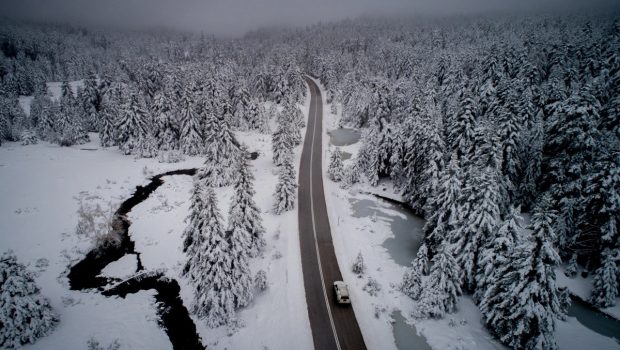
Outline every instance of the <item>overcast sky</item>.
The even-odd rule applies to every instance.
[[[367,14],[414,13],[435,14],[439,15],[459,13],[562,9],[579,7],[598,8],[614,6],[618,8],[620,0],[0,0],[0,14],[10,17],[25,17],[29,18],[104,24],[116,26],[164,26],[187,30],[203,31],[219,35],[239,35],[262,26],[285,25],[307,25],[322,21],[328,21]]]

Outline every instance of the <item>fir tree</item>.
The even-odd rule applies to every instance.
[[[177,128],[177,124],[174,119],[175,115],[169,96],[163,91],[160,91],[155,94],[153,104],[153,111],[155,119],[154,130],[154,136],[158,143],[158,149],[165,151],[171,150],[175,150],[179,148],[179,134]]]
[[[180,148],[182,152],[188,155],[199,155],[203,150],[203,140],[200,129],[200,123],[197,115],[195,109],[191,88],[188,84],[184,90],[180,102],[180,109],[181,127],[182,125],[180,136]]]
[[[499,218],[499,210],[500,196],[498,187],[496,171],[487,167],[485,170],[478,174],[467,189],[468,195],[467,201],[464,205],[463,224],[457,231],[453,231],[449,240],[452,244],[454,254],[463,272],[463,282],[466,289],[470,291],[475,291],[475,278],[479,265],[480,256],[479,251],[494,234]]]
[[[116,125],[119,145],[120,150],[125,154],[133,154],[138,152],[141,140],[146,137],[147,133],[146,118],[146,114],[136,92],[131,92],[128,103],[122,108],[121,115]]]
[[[263,105],[261,105],[259,109],[259,114],[258,125],[257,127],[260,133],[265,134],[270,134],[271,132],[271,125],[270,127],[271,120],[269,112],[267,111]]]
[[[590,299],[592,303],[598,307],[610,307],[615,305],[619,292],[620,285],[618,281],[618,266],[617,262],[620,258],[618,255],[618,250],[613,251],[607,247],[603,252],[601,265],[594,273],[592,294]]]
[[[283,164],[286,158],[291,156],[294,145],[293,139],[291,134],[292,130],[291,131],[292,126],[289,120],[284,120],[280,117],[276,131],[272,134],[272,139],[273,161],[275,165],[280,166]]]
[[[233,258],[228,237],[221,225],[222,218],[217,208],[216,194],[210,186],[201,190],[199,182],[197,191],[201,191],[202,212],[195,216],[199,222],[194,224],[194,229],[185,232],[185,245],[188,257],[184,273],[190,280],[194,287],[194,299],[191,305],[191,309],[198,317],[206,319],[208,327],[216,327],[234,322],[235,316],[234,311],[236,303],[234,292],[234,279],[237,273],[233,267]],[[200,207],[197,201],[194,209]],[[191,226],[194,219],[190,219]],[[188,237],[192,237],[189,242]]]
[[[58,318],[52,309],[48,300],[41,295],[39,288],[36,284],[32,273],[27,270],[25,266],[17,261],[17,257],[11,250],[2,254],[0,260],[0,346],[4,348],[18,348],[25,344],[34,343],[37,339],[50,333],[58,322]]]
[[[278,180],[275,191],[275,198],[274,213],[279,214],[294,209],[297,192],[297,184],[295,171],[290,157],[287,157],[284,161],[280,168]]]
[[[456,153],[459,160],[469,153],[473,143],[474,135],[474,129],[476,126],[476,119],[474,101],[467,93],[463,93],[461,98],[459,111],[454,119],[454,123],[450,127],[448,138],[451,151]]]
[[[340,151],[340,150],[337,146],[332,153],[329,165],[328,172],[329,178],[335,182],[339,182],[343,179],[344,175],[344,169]]]
[[[436,196],[432,199],[431,204],[433,208],[431,216],[427,221],[424,228],[427,243],[433,251],[445,240],[456,236],[456,232],[461,226],[462,215],[461,208],[464,201],[463,195],[462,172],[455,154],[454,153],[447,168],[442,171],[440,177],[438,190]]]
[[[359,276],[360,277],[365,273],[366,267],[362,254],[359,252],[352,266],[352,272]]]
[[[116,144],[116,122],[115,118],[118,113],[118,109],[116,105],[106,96],[103,100],[101,106],[101,110],[100,114],[101,118],[99,131],[100,143],[102,147],[108,147],[112,146]]]
[[[413,299],[418,300],[422,291],[422,275],[428,275],[429,271],[428,251],[426,245],[422,244],[419,249],[414,260],[403,276],[403,280],[400,286],[401,291]]]
[[[261,214],[253,198],[255,192],[253,187],[254,177],[251,170],[246,149],[242,149],[241,153],[242,155],[238,161],[236,178],[234,183],[235,191],[231,203],[231,207],[229,213],[229,230],[239,246],[241,251],[245,254],[251,257],[258,256],[265,245],[265,241],[263,237],[264,231],[262,224]]]
[[[506,220],[502,223],[497,232],[486,244],[482,249],[480,253],[478,272],[476,276],[476,290],[474,295],[475,299],[479,302],[494,281],[498,277],[493,273],[500,268],[502,264],[506,264],[506,258],[515,245],[521,244],[521,235],[522,229],[519,223],[522,219],[520,215],[520,208],[512,208],[512,210]]]
[[[446,313],[450,313],[456,311],[456,306],[458,301],[458,297],[462,294],[461,289],[461,275],[459,266],[447,247],[442,245],[432,260],[432,265],[428,279],[424,282],[415,316],[420,317],[442,318]]]
[[[500,261],[495,272],[494,277],[481,302],[480,307],[488,328],[504,343],[513,349],[557,349],[554,334],[555,328],[555,320],[563,316],[562,305],[567,302],[562,299],[564,295],[556,286],[554,269],[559,263],[559,257],[553,247],[554,235],[552,226],[556,214],[551,210],[549,198],[545,196],[532,217],[532,243],[525,240],[516,245],[505,261]],[[503,258],[503,254],[498,254],[497,260]]]
[[[224,116],[217,116],[212,112],[207,113],[205,128],[205,143],[206,147],[205,158],[205,164],[198,174],[198,177],[210,185],[217,187],[226,186],[232,183],[235,177],[236,168],[235,163],[241,156],[240,146],[233,133],[228,122]]]

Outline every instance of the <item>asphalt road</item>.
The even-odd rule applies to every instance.
[[[305,78],[310,88],[311,96],[308,124],[302,152],[299,174],[299,230],[303,276],[309,315],[315,350],[334,349],[352,349],[361,350],[366,349],[352,306],[336,304],[332,285],[335,280],[342,280],[332,241],[330,225],[325,202],[322,174],[322,96],[316,84],[311,79]],[[357,302],[352,297],[352,303]]]

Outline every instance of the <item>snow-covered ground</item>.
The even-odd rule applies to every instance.
[[[504,349],[503,345],[494,340],[484,327],[479,310],[470,297],[466,295],[460,299],[457,313],[447,315],[443,320],[415,320],[410,316],[414,306],[412,300],[402,294],[397,287],[401,280],[406,267],[395,262],[383,244],[387,239],[396,237],[391,230],[391,217],[404,215],[389,208],[380,200],[368,193],[374,193],[400,201],[400,196],[392,191],[389,183],[373,188],[366,185],[357,185],[349,189],[343,189],[327,178],[327,167],[329,163],[329,152],[335,148],[329,144],[329,138],[324,135],[324,156],[323,163],[325,191],[335,249],[344,280],[349,284],[355,313],[366,343],[369,349],[397,349],[391,323],[393,310],[401,310],[408,323],[414,324],[417,330],[431,347],[435,349]],[[598,334],[583,326],[572,316],[565,322],[558,322],[557,338],[560,349],[620,349],[620,345],[610,338]],[[352,203],[360,200],[371,200],[377,204],[373,207],[387,214],[375,217],[356,217]],[[323,131],[326,136],[328,131],[337,128],[339,116],[330,114],[329,105],[324,104],[324,116]],[[361,279],[351,271],[351,266],[359,251],[363,256],[367,269],[365,274]],[[375,297],[363,290],[369,278],[374,278],[381,286],[381,290]],[[338,147],[343,151],[350,153],[355,157],[361,146],[359,142],[351,145]],[[344,160],[345,168],[352,160]],[[377,318],[376,307],[380,310]],[[412,250],[411,259],[416,254]]]
[[[130,196],[138,185],[145,185],[151,175],[175,169],[200,167],[204,161],[198,157],[188,157],[185,161],[174,164],[159,163],[156,159],[137,159],[123,155],[115,148],[101,149],[96,134],[90,134],[91,142],[85,145],[62,147],[43,142],[28,146],[7,142],[0,149],[0,248],[14,250],[20,261],[39,273],[35,279],[60,317],[60,324],[51,334],[26,347],[33,349],[84,349],[92,336],[105,346],[118,339],[122,349],[170,349],[171,345],[164,331],[158,326],[153,291],[145,291],[122,298],[106,297],[95,291],[88,292],[70,291],[66,277],[67,267],[80,260],[91,247],[92,238],[76,234],[77,214],[81,201],[91,207],[98,205],[105,211],[116,210],[119,203]],[[303,286],[296,210],[277,216],[272,213],[273,194],[277,180],[277,173],[271,159],[271,136],[250,132],[238,132],[237,138],[259,154],[259,158],[251,163],[255,178],[256,201],[263,214],[267,245],[264,255],[251,261],[251,271],[266,270],[269,286],[267,290],[256,294],[252,304],[237,313],[244,326],[231,333],[226,328],[210,329],[198,318],[193,319],[206,346],[211,349],[309,349],[313,347]],[[164,269],[167,275],[179,281],[183,300],[188,306],[192,298],[191,288],[178,274],[185,257],[181,250],[181,236],[187,215],[192,181],[189,176],[166,176],[162,186],[130,212],[130,233],[146,269]],[[122,278],[134,273],[137,261],[134,255],[127,255],[103,269],[102,274]],[[229,210],[232,187],[218,189],[219,208],[225,221]],[[54,96],[58,94],[60,84],[49,84]],[[21,103],[28,109],[31,98],[23,96]],[[307,116],[310,94],[301,109]],[[296,162],[300,160],[301,146],[295,149]]]

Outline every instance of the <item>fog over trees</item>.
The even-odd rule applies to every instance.
[[[205,158],[196,175],[183,243],[187,260],[182,274],[195,290],[191,310],[211,327],[235,324],[237,310],[251,304],[255,288],[266,290],[265,272],[250,273],[250,259],[259,257],[266,244],[261,211],[257,208],[250,150],[237,139],[235,132],[256,132],[270,142],[277,183],[273,191],[272,212],[281,215],[296,208],[299,170],[292,150],[303,142],[304,112],[297,107],[307,99],[306,74],[318,78],[333,112],[341,111],[340,125],[363,129],[359,154],[344,165],[340,148],[332,148],[325,164],[329,178],[341,186],[393,184],[408,206],[425,219],[423,244],[398,287],[416,306],[415,318],[441,318],[457,310],[462,295],[470,295],[480,310],[483,324],[498,341],[513,349],[556,349],[555,323],[566,315],[567,292],[558,286],[555,273],[592,278],[590,302],[595,307],[613,307],[620,293],[620,21],[618,12],[571,15],[521,12],[517,15],[373,16],[309,25],[303,28],[259,29],[234,38],[162,29],[123,31],[94,26],[36,23],[6,18],[0,24],[0,142],[48,142],[64,147],[88,143],[90,133],[98,133],[101,148],[117,149],[129,157],[177,159],[185,155]],[[27,304],[18,311],[43,315],[40,324],[14,328],[18,335],[3,331],[0,345],[11,347],[32,341],[52,330],[57,319],[30,276],[11,252],[2,258],[0,291],[7,303],[18,293]],[[234,188],[226,221],[218,209],[215,189],[227,186]],[[29,112],[20,106],[20,96],[33,96]],[[354,265],[355,274],[364,274],[362,253]],[[62,82],[59,91],[47,87],[48,82]],[[393,0],[392,11],[405,5]],[[371,4],[355,10],[375,9]]]

